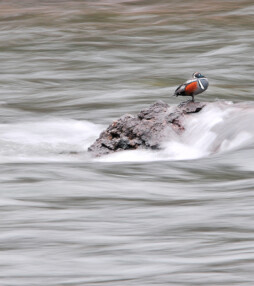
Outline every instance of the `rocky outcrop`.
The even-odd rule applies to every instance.
[[[169,105],[161,101],[158,101],[150,106],[150,107],[140,111],[136,117],[130,114],[124,115],[110,125],[106,130],[101,133],[99,137],[87,150],[92,153],[92,155],[97,157],[100,156],[123,150],[131,150],[140,148],[147,149],[160,149],[161,144],[172,136],[174,136],[174,133],[180,134],[185,131],[184,120],[189,114],[199,112],[207,104],[198,102],[185,102],[177,106],[170,107]]]

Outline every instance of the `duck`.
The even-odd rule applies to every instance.
[[[194,102],[194,96],[203,92],[208,88],[209,84],[208,79],[203,75],[199,72],[194,72],[192,75],[191,79],[188,80],[184,83],[177,87],[177,88],[174,93],[174,96],[178,97],[179,96],[191,96],[192,100],[190,101]]]

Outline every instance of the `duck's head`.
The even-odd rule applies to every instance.
[[[198,72],[194,72],[196,73],[193,73],[192,77],[195,78],[205,78],[205,76]]]

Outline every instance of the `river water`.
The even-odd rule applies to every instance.
[[[253,80],[254,6],[251,0],[233,1],[181,1],[104,0],[94,1],[10,1],[0,2],[0,60],[1,64],[0,93],[0,230],[0,285],[56,285],[139,285],[254,285],[254,127]],[[159,151],[128,151],[96,159],[90,157],[86,149],[111,122],[126,113],[135,114],[158,99],[175,106],[183,99],[171,96],[177,86],[188,79],[195,70],[209,77],[210,86],[205,93],[197,96],[197,100],[211,102],[210,106],[188,120],[185,136],[173,138]]]

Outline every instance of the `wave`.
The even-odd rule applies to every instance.
[[[66,119],[51,118],[43,121],[0,124],[0,159],[2,163],[11,162],[68,162],[72,161],[107,162],[141,162],[166,160],[170,161],[174,160],[188,160],[202,158],[238,149],[242,149],[246,147],[253,146],[254,140],[254,125],[252,124],[254,116],[254,105],[248,102],[235,104],[231,102],[217,102],[210,103],[200,112],[186,117],[185,124],[185,132],[181,135],[174,134],[167,142],[163,142],[161,150],[144,150],[124,151],[94,159],[88,154],[87,149],[105,127],[91,122]]]
[[[254,104],[246,103],[233,104],[233,102],[216,102],[214,103],[210,103],[199,113],[186,117],[185,124],[185,132],[181,135],[175,134],[169,141],[162,143],[162,149],[157,151],[144,150],[126,151],[113,154],[97,159],[97,161],[104,162],[116,162],[131,161],[129,162],[164,160],[188,160],[201,158],[210,156],[215,154],[222,153],[251,146],[254,142],[254,127],[252,123],[254,116]]]
[[[50,162],[82,160],[90,143],[95,139],[103,128],[102,126],[86,121],[81,121],[69,119],[60,119],[53,118],[38,122],[28,122],[4,124],[0,124],[0,162]]]

